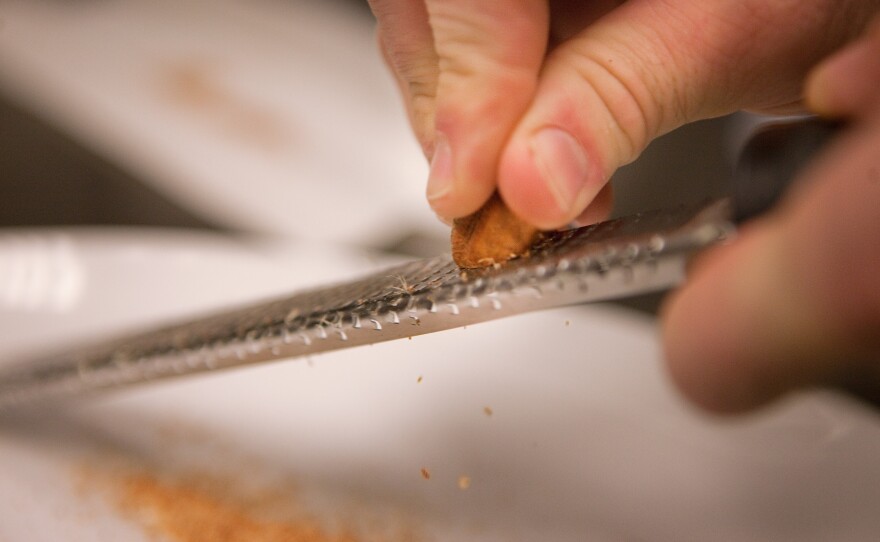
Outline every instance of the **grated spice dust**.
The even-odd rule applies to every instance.
[[[155,542],[419,542],[424,540],[421,530],[408,514],[404,514],[395,504],[373,499],[365,503],[361,494],[340,493],[332,487],[327,490],[312,483],[305,490],[287,473],[241,451],[237,446],[200,427],[176,421],[155,425],[156,437],[161,438],[161,455],[153,457],[149,448],[141,451],[128,447],[102,447],[72,470],[74,485],[87,503],[97,496],[121,518],[138,527]]]
[[[164,481],[147,474],[133,474],[119,480],[120,495],[118,503],[121,512],[146,526],[152,533],[175,542],[361,542],[360,538],[346,531],[332,533],[315,519],[309,517],[280,520],[262,518],[246,503],[233,500],[216,491],[190,484],[183,484]]]

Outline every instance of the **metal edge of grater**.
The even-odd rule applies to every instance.
[[[725,239],[734,231],[729,200],[723,199],[695,206],[642,213],[572,230],[545,234],[531,249],[529,255],[492,268],[461,271],[448,255],[397,265],[356,280],[299,292],[291,296],[224,312],[87,347],[17,362],[0,369],[0,409],[161,379],[279,359],[291,358],[429,333],[536,310],[602,300],[664,289],[682,283],[689,255]]]

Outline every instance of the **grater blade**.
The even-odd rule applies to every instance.
[[[686,263],[693,253],[726,239],[734,230],[728,199],[695,206],[638,214],[577,229],[545,234],[531,249],[528,256],[491,268],[463,272],[446,256],[405,263],[353,281],[307,290],[283,298],[216,314],[81,349],[16,362],[0,370],[0,409],[161,379],[267,361],[290,358],[424,334],[542,309],[627,296],[672,287],[684,280]]]

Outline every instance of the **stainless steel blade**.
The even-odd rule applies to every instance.
[[[667,288],[678,284],[684,279],[686,262],[693,253],[727,238],[733,231],[727,199],[700,206],[640,214],[569,231],[548,234],[534,246],[528,256],[494,268],[463,272],[446,256],[407,263],[349,282],[300,292],[289,297],[234,310],[81,349],[17,362],[0,371],[0,408],[171,377],[305,355],[419,335],[541,309],[607,299]]]

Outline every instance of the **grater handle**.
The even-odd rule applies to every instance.
[[[733,196],[734,219],[740,223],[758,216],[771,208],[786,191],[797,176],[843,129],[843,123],[812,117],[793,121],[771,123],[761,127],[748,141],[740,156],[734,177]]]

